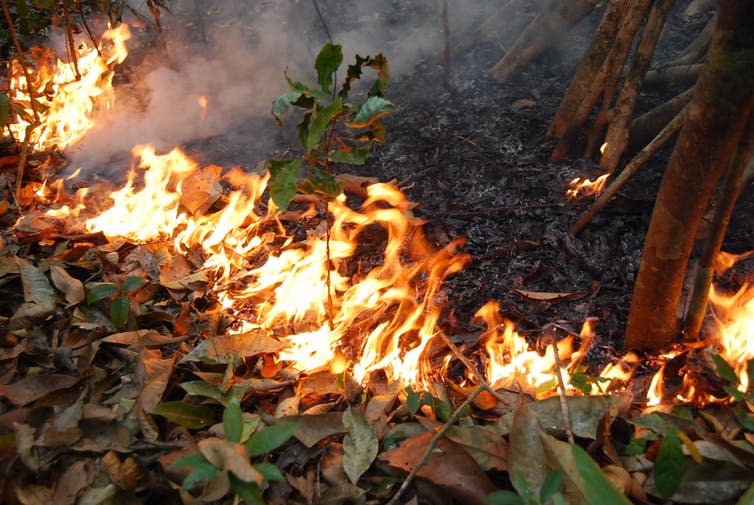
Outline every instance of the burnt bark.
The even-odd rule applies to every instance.
[[[633,294],[624,347],[657,351],[669,345],[681,336],[681,326],[677,314],[680,303],[684,278],[697,230],[710,201],[716,185],[733,156],[744,133],[745,126],[754,108],[754,33],[749,28],[754,25],[754,3],[747,0],[721,0],[719,17],[708,56],[690,103],[687,116],[666,169],[649,226],[641,264]]]

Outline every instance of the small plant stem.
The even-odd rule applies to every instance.
[[[15,199],[20,213],[21,205],[21,201],[20,194],[25,165],[28,154],[29,146],[29,138],[34,126],[32,125],[28,125],[25,132],[21,152],[18,163],[17,172],[17,177],[14,194]]]
[[[558,351],[557,344],[553,339],[551,346],[553,353],[556,375],[558,383],[558,390],[561,408],[563,416],[564,425],[568,441],[572,445],[575,443],[571,426],[571,419],[566,397],[565,385],[560,366],[559,352]]]
[[[484,391],[494,394],[494,391],[484,384],[480,384],[453,413],[446,423],[438,430],[429,442],[424,452],[416,465],[408,475],[394,496],[390,500],[387,505],[397,505],[400,498],[417,476],[419,471],[427,462],[436,445],[440,439],[447,431],[458,420],[465,409],[470,406],[479,394]]]
[[[682,124],[686,109],[685,108],[672,119],[656,137],[633,158],[613,181],[569,229],[569,233],[576,235],[599,213],[626,182],[638,171],[640,167],[660,149],[680,128]]]
[[[483,376],[476,367],[460,350],[444,333],[440,332],[439,335],[457,358],[463,363],[472,374],[481,386],[487,389],[495,398],[501,402],[505,402],[505,398],[504,398],[488,384]]]
[[[86,17],[83,11],[81,0],[77,0],[77,10],[83,26],[98,55],[99,55],[101,58],[102,54],[99,47],[99,41],[97,40],[87,22]]]
[[[16,33],[12,18],[10,14],[7,0],[0,0],[5,18],[8,25],[8,29],[18,54],[18,60],[24,72],[25,79],[27,84],[27,89],[30,99],[30,104],[35,120],[35,125],[40,123],[39,115],[36,109],[35,100],[36,93],[35,95],[31,78],[25,59],[24,53]]]
[[[74,39],[70,14],[68,7],[68,2],[64,0],[62,3],[64,18],[66,25],[65,33],[66,33],[67,48],[69,53],[69,57],[74,69],[77,81],[81,79],[81,76],[79,71]]]
[[[686,340],[694,340],[698,339],[706,311],[709,295],[714,273],[714,261],[721,249],[727,228],[737,200],[741,193],[745,183],[745,174],[754,146],[754,118],[750,118],[746,131],[731,162],[727,168],[720,192],[720,199],[717,203],[711,227],[711,235],[705,239],[694,283],[684,324],[685,336]]]

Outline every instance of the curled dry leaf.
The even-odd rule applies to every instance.
[[[51,504],[59,505],[73,505],[82,491],[92,483],[94,477],[89,461],[81,459],[75,462],[68,467],[58,479],[53,492]]]
[[[197,445],[202,455],[212,464],[222,470],[226,470],[232,473],[241,480],[245,482],[254,482],[261,486],[264,480],[263,476],[251,465],[249,456],[247,450],[243,445],[214,437],[199,441]]]
[[[633,480],[631,476],[623,467],[615,465],[606,465],[603,470],[609,480],[622,494],[627,495],[630,493]]]
[[[28,376],[12,384],[6,385],[0,383],[0,396],[4,396],[12,403],[17,406],[21,406],[26,405],[52,392],[67,388],[72,386],[78,382],[77,378],[72,376],[60,374],[49,374],[43,375]]]
[[[69,307],[84,301],[85,297],[85,293],[83,283],[79,280],[73,277],[64,269],[58,265],[52,265],[50,268],[51,279],[56,288],[62,292]]]

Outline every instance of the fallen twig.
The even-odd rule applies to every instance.
[[[569,443],[573,445],[575,443],[571,426],[571,419],[568,405],[566,400],[565,385],[560,367],[560,359],[557,344],[553,338],[551,346],[553,352],[556,375],[558,382],[558,390],[561,409],[563,416],[565,430]]]
[[[600,195],[592,204],[569,229],[569,233],[576,235],[592,220],[594,216],[600,212],[618,191],[660,147],[666,143],[681,127],[687,108],[684,108],[671,122],[667,124],[659,134],[629,162],[623,170],[615,179]]]
[[[399,499],[417,476],[419,471],[427,462],[438,441],[447,431],[460,417],[465,410],[476,398],[481,392],[486,391],[494,395],[494,391],[484,384],[480,384],[453,413],[446,423],[438,430],[429,442],[422,456],[402,484],[396,493],[387,504],[390,505],[397,505]]]

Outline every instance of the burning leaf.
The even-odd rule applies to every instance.
[[[221,335],[203,341],[180,361],[206,361],[217,363],[228,364],[230,356],[247,357],[278,352],[286,347],[284,343],[269,337],[261,330],[245,333]]]
[[[69,274],[60,265],[52,265],[50,268],[51,279],[56,288],[60,290],[64,295],[69,307],[84,301],[85,297],[85,293],[83,283]]]
[[[59,374],[42,374],[40,375],[28,376],[12,384],[0,384],[0,395],[5,397],[12,403],[17,406],[21,406],[26,405],[52,392],[67,388],[72,386],[78,382],[77,378],[72,376]]]
[[[478,505],[485,504],[485,497],[496,489],[494,485],[475,461],[466,451],[457,444],[445,438],[441,438],[425,464],[418,470],[418,476],[429,481],[445,490],[461,503]],[[406,472],[411,472],[418,463],[435,433],[426,432],[403,441],[399,446],[379,454],[379,459],[385,461],[393,467],[398,468]]]
[[[170,421],[190,429],[200,429],[212,425],[216,422],[216,418],[212,409],[204,405],[198,404],[194,404],[182,401],[171,401],[157,404],[150,413],[164,417]]]
[[[343,468],[353,484],[357,484],[361,475],[368,470],[378,453],[379,445],[376,435],[361,412],[349,406],[343,414],[343,425],[347,430],[347,434],[343,440]]]

